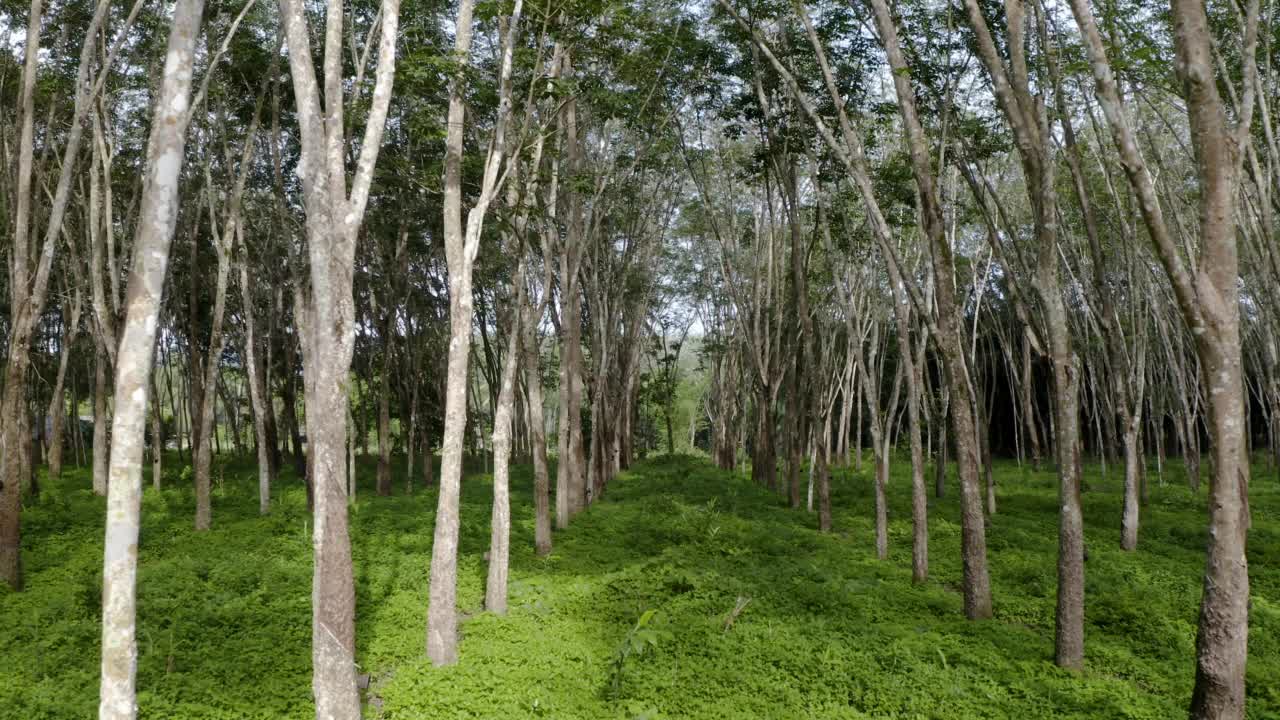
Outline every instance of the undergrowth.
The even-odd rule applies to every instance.
[[[930,508],[930,582],[920,587],[910,583],[910,493],[907,463],[897,462],[890,485],[890,559],[874,559],[870,474],[838,469],[833,480],[836,534],[820,535],[813,515],[789,509],[778,496],[694,458],[676,456],[644,462],[612,483],[605,497],[557,535],[551,556],[534,557],[530,473],[521,466],[514,476],[510,615],[501,618],[482,612],[490,491],[489,477],[476,473],[464,480],[458,599],[464,617],[459,664],[437,670],[423,657],[424,629],[435,492],[373,497],[373,462],[360,466],[361,489],[351,513],[358,601],[359,672],[370,674],[366,718],[709,718],[1165,718],[1185,716],[1194,673],[1194,643],[1206,530],[1205,497],[1187,491],[1175,466],[1164,486],[1153,486],[1136,554],[1119,551],[1120,473],[1088,468],[1084,509],[1087,526],[1086,670],[1065,672],[1052,665],[1057,507],[1055,476],[1002,463],[997,469],[999,512],[989,520],[988,540],[996,618],[968,623],[961,614],[958,507],[954,480]],[[314,715],[310,697],[310,522],[301,485],[287,473],[277,483],[271,516],[258,517],[254,468],[235,461],[220,468],[212,532],[193,532],[194,500],[181,463],[173,457],[163,491],[146,490],[140,555],[138,688],[141,718],[172,719],[308,718]],[[31,720],[93,717],[97,694],[103,500],[91,494],[86,470],[71,468],[23,511],[27,591],[0,591],[0,719]],[[1280,718],[1280,488],[1273,475],[1258,472],[1253,483],[1249,557],[1252,582],[1248,711],[1251,718]]]

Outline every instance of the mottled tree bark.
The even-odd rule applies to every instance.
[[[151,432],[152,436],[151,455],[152,466],[151,470],[153,488],[157,491],[162,490],[162,475],[164,444],[164,435],[161,410],[161,397],[158,391],[153,374],[150,383]]]
[[[60,354],[58,370],[49,406],[50,430],[47,460],[49,479],[56,479],[61,476],[66,408],[67,406],[65,384],[71,349],[77,335],[82,307],[82,294],[78,286],[74,292],[69,318],[64,314],[64,326],[60,341]],[[74,417],[75,431],[79,432],[79,419]]]
[[[539,358],[537,334],[537,319],[541,314],[531,307],[526,309],[520,328],[523,337],[522,350],[525,356],[523,362],[529,406],[529,419],[534,471],[535,533],[535,550],[539,556],[550,554],[552,547],[549,476],[546,449],[546,434],[543,413],[542,377],[539,368]]]
[[[103,563],[103,628],[99,720],[133,720],[137,714],[135,684],[137,657],[135,614],[139,530],[140,526],[144,432],[154,349],[169,253],[178,214],[180,172],[184,153],[195,49],[203,10],[203,0],[178,0],[173,14],[163,75],[155,104],[134,253],[133,267],[125,299],[125,317],[117,356],[115,406]]]
[[[1031,451],[1033,469],[1039,472],[1042,456],[1042,451],[1038,426],[1035,417],[1034,390],[1032,368],[1031,340],[1028,329],[1023,335],[1021,359],[1021,379],[1019,395],[1026,432]]]
[[[244,347],[250,399],[254,412],[254,421],[259,488],[259,512],[264,515],[270,511],[270,491],[272,476],[271,449],[273,445],[267,434],[268,420],[273,414],[270,405],[270,398],[265,388],[259,366],[256,321],[247,265],[247,258],[242,258],[239,264],[239,273],[244,329]],[[243,233],[237,228],[242,246],[247,256],[247,247],[243,247]]]
[[[311,36],[306,9],[300,0],[279,0],[281,23],[285,35],[300,132],[301,157],[298,169],[305,210],[310,288],[295,289],[295,311],[303,357],[309,463],[314,495],[312,619],[312,680],[317,720],[357,720],[361,714],[355,667],[355,595],[345,487],[347,478],[343,446],[348,432],[348,380],[355,339],[353,280],[355,250],[385,126],[394,78],[399,0],[382,0],[380,7],[381,28],[375,77],[368,113],[348,192],[348,129],[344,120],[343,29],[344,9],[341,0],[328,0],[325,15],[323,70],[323,104],[311,52]]]
[[[5,362],[3,392],[0,396],[0,580],[16,590],[22,587],[20,508],[20,494],[26,467],[8,458],[20,458],[30,441],[26,434],[26,375],[30,365],[30,345],[33,331],[43,311],[52,263],[61,236],[63,219],[70,199],[75,166],[83,136],[83,121],[102,80],[89,83],[89,69],[95,58],[96,39],[109,7],[107,0],[99,0],[85,33],[76,75],[74,111],[67,133],[56,186],[46,220],[46,230],[34,268],[30,265],[30,208],[33,153],[34,93],[38,62],[42,3],[34,0],[29,14],[20,105],[22,109],[17,171],[18,191],[15,201],[15,227],[9,267],[10,307],[9,344]],[[112,52],[103,63],[104,72],[115,56]]]
[[[1246,550],[1248,465],[1244,461],[1244,400],[1239,331],[1238,257],[1234,211],[1243,145],[1248,142],[1254,102],[1259,6],[1256,0],[1245,3],[1243,22],[1243,96],[1238,105],[1241,114],[1234,128],[1229,125],[1215,75],[1211,34],[1204,4],[1195,0],[1171,0],[1177,75],[1184,89],[1200,188],[1199,205],[1200,259],[1189,269],[1167,226],[1153,180],[1137,143],[1088,0],[1072,0],[1071,7],[1082,33],[1096,84],[1096,93],[1111,130],[1112,137],[1184,319],[1194,337],[1209,400],[1209,426],[1213,441],[1214,476],[1210,490],[1208,548],[1197,636],[1197,672],[1190,710],[1191,718],[1230,720],[1244,717],[1248,626],[1249,583]]]
[[[1005,0],[1005,20],[1009,52],[1008,67],[998,50],[977,0],[964,0],[970,25],[975,33],[980,57],[990,78],[998,104],[1012,132],[1022,167],[1038,244],[1034,286],[1044,312],[1054,379],[1055,401],[1055,442],[1060,490],[1057,629],[1055,637],[1055,660],[1061,667],[1078,668],[1083,665],[1084,611],[1083,519],[1079,501],[1080,475],[1076,456],[1079,439],[1079,385],[1064,298],[1058,272],[1057,207],[1052,139],[1043,95],[1034,94],[1030,88],[1025,50],[1025,15],[1021,0]]]
[[[807,442],[809,422],[809,367],[807,357],[813,334],[813,323],[809,312],[807,255],[808,247],[801,234],[801,221],[799,179],[794,160],[790,157],[780,173],[786,175],[779,180],[784,184],[786,204],[791,243],[792,302],[798,327],[792,340],[791,356],[790,391],[787,398],[787,423],[789,428],[787,473],[790,505],[794,509],[801,507],[800,477],[805,443]]]
[[[108,361],[106,353],[101,344],[106,339],[100,338],[95,345],[93,415],[92,474],[92,489],[96,495],[107,496],[109,480],[108,473],[110,431],[108,425],[110,419],[107,398],[107,383]]]
[[[445,163],[444,214],[444,240],[449,279],[450,332],[440,486],[434,531],[426,637],[427,655],[435,665],[449,665],[457,661],[457,564],[460,488],[466,425],[467,380],[473,315],[472,268],[479,247],[484,219],[500,186],[499,177],[506,149],[505,136],[511,108],[510,85],[514,35],[504,43],[500,83],[502,88],[493,140],[485,163],[481,191],[463,226],[461,173],[464,125],[465,77],[460,70],[450,81]],[[454,54],[469,64],[474,0],[461,0],[456,23]],[[520,5],[518,0],[510,32],[515,33]]]
[[[493,475],[494,496],[491,515],[491,532],[485,602],[485,609],[500,615],[507,612],[507,585],[509,570],[510,526],[509,470],[511,450],[511,433],[516,379],[520,363],[521,316],[525,300],[524,262],[522,258],[513,277],[514,303],[511,308],[507,340],[500,379],[500,386],[494,420],[493,443],[494,456]],[[520,0],[517,0],[516,13],[520,12]]]
[[[207,353],[201,366],[203,372],[201,400],[196,421],[199,428],[198,436],[202,440],[195,446],[194,465],[196,505],[195,530],[208,530],[211,526],[211,480],[212,448],[208,440],[216,430],[214,421],[221,357],[225,339],[223,327],[230,262],[230,239],[219,230],[216,217],[217,205],[213,197],[212,181],[206,165],[206,184],[210,195],[208,208],[210,227],[217,256],[217,267],[215,275],[214,302]],[[222,230],[231,231],[234,227],[228,223]],[[253,143],[246,141],[246,147],[251,147]]]

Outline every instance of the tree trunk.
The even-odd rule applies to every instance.
[[[1132,416],[1125,410],[1122,417],[1125,429],[1123,436],[1125,459],[1125,471],[1121,546],[1122,550],[1131,551],[1137,549],[1139,526],[1139,482],[1141,459],[1139,452],[1140,419]]]
[[[922,380],[920,362],[912,362],[911,373],[908,383],[908,413],[912,470],[913,567],[913,582],[924,583],[928,576],[928,505],[924,458],[921,434],[920,403]],[[923,358],[922,352],[918,359]]]
[[[771,395],[768,388],[758,388],[756,404],[756,426],[752,467],[753,480],[771,491],[776,490],[776,465],[773,435],[774,428]]]
[[[1056,662],[1062,667],[1077,668],[1083,663],[1083,525],[1079,499],[1080,477],[1076,451],[1079,441],[1078,380],[1059,272],[1058,221],[1052,138],[1043,94],[1032,93],[1026,69],[1024,9],[1020,0],[1005,2],[1005,16],[1009,50],[1008,71],[977,0],[964,0],[969,22],[975,33],[980,57],[991,80],[999,107],[1015,138],[1038,241],[1034,285],[1044,311],[1054,375],[1055,406],[1054,441],[1058,462],[1060,513],[1059,521],[1058,602],[1056,617]],[[1043,43],[1044,34],[1042,17],[1039,26]]]
[[[196,312],[199,302],[197,291],[201,281],[197,240],[197,222],[193,222],[188,241],[189,251],[189,275],[187,353],[188,364],[186,377],[187,385],[187,412],[192,465],[196,464],[196,450],[206,439],[200,434],[203,426],[200,415],[204,402],[205,389],[203,384],[204,372],[196,342],[200,328]]]
[[[219,361],[223,346],[222,323],[224,312],[229,259],[226,252],[220,249],[215,289],[215,300],[210,337],[209,351],[203,363],[204,376],[201,383],[203,387],[198,419],[200,441],[195,445],[194,469],[196,488],[196,508],[195,527],[199,532],[211,528],[211,445],[208,439],[216,433],[214,404],[217,398],[218,373],[220,369]]]
[[[1190,712],[1192,719],[1237,720],[1245,715],[1245,669],[1247,657],[1249,587],[1246,547],[1249,514],[1247,492],[1249,466],[1243,462],[1244,401],[1239,328],[1239,262],[1234,214],[1241,144],[1249,142],[1249,127],[1253,111],[1259,3],[1246,3],[1242,44],[1244,99],[1240,104],[1239,125],[1230,128],[1215,77],[1214,53],[1205,5],[1197,0],[1172,0],[1175,70],[1184,90],[1199,182],[1199,228],[1202,248],[1197,269],[1188,269],[1165,223],[1153,181],[1138,149],[1089,4],[1073,0],[1072,9],[1082,34],[1097,88],[1096,94],[1110,125],[1114,142],[1186,324],[1192,332],[1207,388],[1215,476],[1210,489],[1208,546],[1197,638],[1197,671]],[[1198,431],[1187,431],[1188,451],[1198,446]]]
[[[394,76],[399,9],[398,0],[382,0],[375,85],[369,100],[367,121],[348,189],[346,126],[344,120],[342,29],[344,10],[340,0],[329,0],[325,13],[326,37],[323,65],[323,106],[310,50],[312,37],[306,8],[300,0],[280,0],[281,26],[285,34],[299,127],[301,182],[305,209],[310,295],[305,298],[300,281],[294,293],[295,315],[302,347],[309,465],[314,492],[312,619],[312,683],[318,720],[358,720],[361,712],[355,667],[355,596],[345,488],[344,442],[347,434],[348,388],[356,325],[353,291],[355,250],[385,126]]]
[[[854,392],[856,397],[856,419],[854,433],[854,439],[852,453],[853,457],[851,463],[856,473],[861,473],[862,469],[862,449],[863,427],[863,414],[862,391],[861,386],[855,381],[854,385],[858,385]]]
[[[936,498],[941,498],[945,496],[946,478],[949,452],[948,429],[948,403],[942,399],[935,414],[937,439],[937,448],[934,463],[934,490]]]
[[[33,153],[34,95],[39,54],[38,42],[43,3],[33,1],[29,12],[21,98],[22,118],[19,145],[19,160],[16,167],[17,187],[14,240],[10,249],[9,274],[10,302],[9,345],[5,364],[3,392],[0,396],[0,580],[16,590],[22,589],[20,499],[24,467],[12,458],[24,452],[29,441],[24,435],[26,405],[26,375],[30,365],[30,345],[35,326],[43,312],[51,266],[63,229],[63,220],[71,192],[71,182],[83,135],[84,118],[90,107],[94,83],[89,82],[89,69],[95,58],[95,43],[110,3],[100,0],[85,32],[74,86],[76,90],[73,116],[69,124],[57,184],[45,222],[46,230],[36,267],[29,267],[30,205]]]
[[[435,485],[434,466],[434,450],[431,445],[431,437],[426,424],[423,422],[422,437],[422,479],[424,487],[431,487]]]
[[[77,287],[71,311],[69,322],[64,315],[64,328],[61,336],[59,365],[48,412],[50,425],[49,446],[47,459],[48,463],[48,477],[55,480],[61,476],[66,404],[65,381],[69,362],[71,347],[74,343],[81,313],[81,293]],[[77,432],[79,432],[78,418],[73,418]]]
[[[1041,466],[1042,452],[1038,427],[1035,414],[1034,393],[1035,387],[1033,383],[1031,345],[1029,337],[1029,331],[1023,333],[1021,375],[1021,379],[1019,396],[1022,404],[1022,413],[1031,450],[1033,469],[1038,472]]]
[[[295,478],[309,483],[308,467],[302,442],[300,427],[297,416],[297,390],[296,371],[290,362],[288,373],[288,378],[282,385],[281,395],[283,420],[289,434],[290,454],[292,459]],[[309,495],[308,510],[312,509],[310,492]],[[286,357],[294,357],[296,353],[288,352]],[[286,338],[286,343],[292,342]]]
[[[416,455],[416,445],[418,441],[417,428],[417,416],[418,404],[417,399],[419,388],[415,372],[411,391],[407,406],[402,408],[402,417],[408,417],[407,429],[402,426],[406,457],[406,478],[405,489],[406,495],[412,494]]]
[[[377,425],[379,456],[376,479],[377,494],[381,496],[389,496],[391,492],[391,449],[392,441],[390,427],[390,385],[389,381],[390,365],[390,347],[384,348],[384,358],[380,381],[379,394],[378,427]],[[383,342],[389,344],[389,332],[384,335]]]
[[[93,440],[93,461],[92,472],[93,492],[104,497],[108,491],[109,435],[109,415],[107,397],[107,357],[99,341],[96,345],[94,372],[94,387],[93,410],[94,423]]]
[[[510,323],[500,380],[500,387],[494,418],[493,445],[494,454],[493,477],[494,496],[491,515],[491,532],[485,602],[485,609],[500,615],[506,614],[510,537],[509,463],[511,451],[511,433],[516,379],[519,367],[521,332],[520,326],[525,294],[524,264],[522,259],[511,282],[515,288],[515,298],[510,313]]]
[[[232,442],[233,452],[237,457],[244,454],[243,442],[241,435],[239,405],[239,395],[232,396],[225,377],[220,376],[217,383],[218,396],[223,406],[224,414],[228,424]]]
[[[922,366],[925,357],[923,344],[918,355],[914,353],[911,342],[910,298],[907,294],[896,263],[889,263],[890,276],[894,291],[894,312],[896,323],[899,360],[904,369],[907,386],[907,406],[912,476],[913,566],[913,582],[924,583],[928,575],[928,536],[927,499],[921,429],[920,405],[923,380]]]
[[[876,523],[875,530],[875,540],[877,559],[886,560],[888,555],[887,522],[887,506],[886,489],[889,473],[889,460],[888,455],[890,448],[888,437],[888,428],[885,428],[884,436],[875,440],[877,448],[875,460],[876,467],[874,486]]]
[[[34,156],[34,100],[39,60],[39,41],[42,24],[43,4],[41,0],[32,0],[28,17],[20,105],[19,162],[14,169],[17,182],[15,232],[9,263],[10,311],[12,315],[6,359],[3,392],[0,396],[0,580],[16,591],[23,588],[20,535],[22,468],[18,461],[19,443],[26,443],[19,420],[26,411],[26,377],[30,362],[30,340],[39,308],[24,308],[23,304],[42,305],[43,297],[27,297],[30,211]],[[78,123],[73,123],[73,130],[78,130]],[[87,48],[93,40],[86,40]],[[69,175],[69,167],[62,174]]]
[[[1060,486],[1059,499],[1061,504],[1059,530],[1058,587],[1055,627],[1055,662],[1062,667],[1077,669],[1083,665],[1084,645],[1084,532],[1080,498],[1080,472],[1076,449],[1079,443],[1078,430],[1078,382],[1068,346],[1064,348],[1063,337],[1067,333],[1064,311],[1060,319],[1063,325],[1049,332],[1057,399],[1054,405],[1056,414],[1054,443],[1057,455]],[[1057,313],[1049,312],[1051,327]]]
[[[528,398],[529,428],[531,436],[534,473],[535,534],[535,550],[540,557],[551,553],[552,543],[549,477],[546,450],[546,434],[543,413],[543,400],[537,336],[538,317],[534,308],[528,307],[519,328],[523,337],[524,368]]]
[[[345,495],[348,505],[352,505],[356,502],[358,487],[358,478],[356,462],[357,453],[356,442],[357,426],[352,415],[349,396],[348,405],[346,444],[346,452],[345,457],[347,464]]]
[[[126,314],[117,358],[114,420],[105,530],[102,595],[103,621],[99,720],[132,720],[138,715],[135,688],[137,657],[136,632],[136,581],[141,509],[143,439],[155,341],[171,242],[178,214],[179,180],[188,121],[187,107],[203,5],[202,0],[178,0],[174,10],[164,71],[158,95],[147,154],[147,168],[134,248],[134,265],[126,295]]]
[[[149,403],[151,411],[152,458],[152,481],[154,489],[159,492],[162,488],[162,459],[165,446],[165,442],[162,418],[161,399],[153,376],[150,381],[150,392]]]
[[[585,489],[586,478],[581,418],[582,380],[581,324],[579,283],[575,272],[570,271],[574,265],[571,259],[561,257],[562,301],[563,305],[560,385],[560,419],[558,445],[557,482],[557,527],[566,528],[569,520],[583,508],[586,500]],[[559,511],[559,493],[562,477],[568,510],[562,523]]]
[[[246,256],[239,263],[239,275],[244,325],[244,348],[250,398],[253,410],[258,470],[259,510],[262,516],[270,512],[270,489],[272,477],[272,467],[271,454],[274,442],[268,437],[268,423],[273,414],[259,365],[254,308],[249,282],[247,252],[241,235],[240,240]],[[237,227],[237,235],[241,233]]]
[[[814,463],[814,473],[818,499],[818,522],[820,532],[832,532],[832,513],[830,493],[830,475],[827,459],[829,447],[829,433],[820,433],[818,437]],[[828,430],[830,423],[830,416],[827,420]]]
[[[497,127],[486,163],[480,194],[462,226],[462,166],[465,77],[460,70],[451,80],[446,144],[443,223],[450,298],[450,331],[445,398],[445,418],[440,481],[432,555],[426,641],[428,658],[437,666],[457,662],[457,563],[460,489],[466,422],[468,364],[473,315],[472,268],[479,247],[485,215],[499,187],[498,178],[505,150],[505,131],[510,111],[510,82],[513,47],[521,3],[517,0],[503,50]],[[455,56],[468,59],[472,37],[473,0],[460,1],[455,32]]]

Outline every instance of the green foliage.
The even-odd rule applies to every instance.
[[[436,669],[423,656],[423,634],[435,493],[373,497],[374,462],[361,457],[359,501],[351,513],[357,592],[358,665],[372,676],[365,717],[398,720],[441,718],[1039,718],[1167,718],[1185,715],[1194,675],[1194,641],[1205,545],[1205,498],[1184,488],[1180,467],[1166,467],[1168,485],[1153,484],[1137,553],[1119,551],[1120,473],[1086,469],[1087,606],[1086,669],[1077,675],[1052,665],[1057,509],[1055,475],[999,464],[1000,513],[988,521],[995,619],[972,624],[961,617],[958,495],[953,473],[946,498],[930,501],[930,582],[910,583],[910,464],[896,458],[890,485],[890,559],[874,559],[871,475],[840,468],[833,475],[836,534],[818,534],[814,516],[788,509],[781,498],[691,456],[661,456],[619,476],[602,500],[579,516],[545,559],[532,553],[531,473],[514,469],[510,615],[499,617],[481,612],[491,492],[488,476],[472,475],[463,482],[458,602],[464,614],[460,663]],[[194,500],[174,456],[163,492],[146,489],[140,555],[138,675],[141,717],[172,719],[310,718],[310,521],[301,484],[288,474],[277,483],[271,516],[258,517],[253,467],[241,462],[223,466],[227,492],[214,498],[214,530],[193,532]],[[71,468],[23,512],[28,591],[0,595],[0,719],[91,718],[96,707],[103,501],[90,493],[87,470]],[[1248,704],[1251,719],[1280,714],[1280,489],[1261,472],[1251,487],[1254,518],[1249,550],[1252,585]],[[403,464],[392,487],[403,488]]]
[[[639,657],[656,650],[660,641],[671,638],[671,633],[653,626],[653,621],[657,611],[652,608],[644,612],[616,649],[610,669],[610,676],[607,697],[615,699],[621,695],[623,678],[628,658]]]

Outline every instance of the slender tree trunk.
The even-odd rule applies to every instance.
[[[528,398],[529,421],[532,446],[534,473],[535,535],[535,550],[540,557],[551,553],[552,543],[549,477],[546,450],[546,435],[543,413],[543,398],[537,337],[537,318],[535,309],[529,306],[519,328],[523,337],[524,368]]]
[[[1035,417],[1034,386],[1033,382],[1031,344],[1028,333],[1024,332],[1022,347],[1021,379],[1019,396],[1022,404],[1022,412],[1028,438],[1031,449],[1033,469],[1038,472],[1041,466],[1042,452],[1039,433]]]
[[[569,457],[569,435],[567,430],[568,420],[567,404],[568,386],[566,375],[564,353],[562,348],[560,360],[560,369],[558,387],[556,432],[557,438],[557,470],[555,500],[556,529],[563,530],[568,528],[571,510],[570,489],[570,478],[572,462]]]
[[[384,358],[380,381],[379,394],[378,424],[377,428],[379,456],[376,479],[377,494],[381,496],[389,496],[391,492],[391,450],[392,440],[390,428],[390,384],[389,380],[390,366],[390,347],[384,349]],[[389,343],[389,332],[384,335],[384,343]]]
[[[894,288],[894,311],[896,323],[899,360],[905,371],[907,390],[907,406],[912,475],[913,569],[913,582],[924,583],[928,575],[928,544],[927,489],[924,474],[924,460],[922,444],[920,408],[923,381],[922,366],[924,358],[923,349],[916,357],[911,342],[910,302],[896,263],[889,263],[890,275]]]
[[[809,313],[808,290],[808,269],[806,259],[808,248],[801,234],[801,225],[799,177],[793,156],[789,156],[784,170],[786,177],[782,178],[791,239],[791,261],[793,306],[799,323],[792,350],[791,387],[787,400],[789,435],[787,468],[790,506],[795,510],[801,507],[800,478],[809,423],[808,390],[809,379],[808,350],[813,334],[812,320]]]
[[[863,412],[862,393],[861,386],[854,382],[858,386],[855,391],[856,401],[856,420],[854,434],[854,443],[852,452],[853,456],[851,463],[856,473],[861,473],[862,469],[862,449],[863,427]]]
[[[347,504],[351,505],[356,502],[358,487],[358,479],[356,461],[357,456],[356,431],[357,426],[352,415],[348,397],[348,406],[346,442],[346,452],[345,457],[347,464],[346,480],[347,484],[345,490]]]
[[[827,457],[829,453],[829,432],[819,434],[815,453],[814,468],[815,483],[817,488],[819,529],[822,532],[832,532],[832,513],[830,493],[830,475]],[[828,430],[830,425],[830,416],[827,420]]]
[[[296,357],[296,352],[286,352],[286,360],[288,367],[288,378],[282,385],[282,411],[284,423],[289,434],[290,452],[293,464],[295,478],[310,482],[307,470],[307,463],[301,437],[300,424],[297,417],[297,388],[296,371],[288,358]],[[312,509],[310,489],[308,495],[308,508]],[[286,339],[286,344],[293,341]]]
[[[205,389],[203,384],[204,372],[196,342],[200,328],[196,312],[199,302],[197,291],[201,271],[198,264],[199,256],[197,242],[197,223],[193,222],[188,241],[189,249],[189,290],[188,299],[187,370],[186,379],[187,383],[186,404],[192,465],[196,464],[196,450],[206,439],[200,434],[203,426],[199,412],[204,404]]]
[[[48,456],[48,475],[51,480],[61,477],[66,404],[65,382],[69,361],[71,348],[76,337],[81,313],[81,293],[77,288],[72,306],[69,321],[64,317],[64,330],[61,337],[59,365],[49,406],[50,430]],[[76,425],[76,431],[79,432],[78,418],[74,418]]]
[[[241,436],[238,393],[233,397],[225,379],[220,373],[217,383],[218,397],[222,405],[232,443],[233,453],[237,456],[244,455],[243,441]]]
[[[150,394],[149,403],[151,411],[152,457],[152,481],[154,489],[159,492],[162,488],[162,461],[165,444],[164,431],[162,419],[161,398],[153,376],[150,381]]]
[[[1139,526],[1139,486],[1142,460],[1139,447],[1140,418],[1132,416],[1127,409],[1121,413],[1124,427],[1123,440],[1125,458],[1124,498],[1123,503],[1121,548],[1130,551],[1137,549]]]
[[[72,443],[76,452],[76,464],[82,467],[85,463],[84,434],[80,421],[79,410],[81,399],[78,392],[78,387],[74,377],[72,378],[70,400],[69,408],[74,420],[75,431],[72,436]]]
[[[473,314],[472,268],[480,242],[485,215],[499,188],[498,178],[505,154],[505,133],[510,111],[510,81],[515,29],[518,25],[521,2],[516,0],[508,34],[504,42],[500,86],[499,118],[485,167],[480,194],[467,216],[465,228],[462,221],[462,166],[465,76],[460,72],[451,79],[445,162],[444,211],[445,247],[449,278],[450,328],[441,475],[433,543],[426,639],[427,655],[436,666],[457,662],[457,563],[460,489],[466,421],[468,365]],[[456,23],[455,56],[468,59],[472,37],[473,0],[461,0]]]
[[[422,434],[422,479],[424,487],[430,487],[435,485],[434,466],[434,450],[431,444],[431,437],[426,423],[423,423]]]
[[[924,457],[921,433],[920,403],[921,387],[923,383],[920,362],[913,362],[910,370],[911,376],[908,382],[908,414],[912,471],[913,566],[913,582],[924,583],[928,576],[928,504]]]
[[[19,461],[19,443],[26,443],[20,418],[25,414],[27,372],[30,365],[30,340],[39,308],[24,308],[24,304],[43,305],[43,297],[27,297],[31,193],[34,158],[34,100],[39,60],[39,43],[42,24],[43,0],[31,0],[26,33],[20,103],[20,133],[17,165],[14,169],[17,186],[14,238],[8,259],[11,321],[6,356],[3,393],[0,397],[0,580],[16,591],[23,589],[23,572],[21,558],[21,490],[23,470]],[[45,243],[48,250],[57,246]],[[79,81],[83,82],[83,67]]]
[[[886,560],[888,556],[887,521],[887,505],[886,490],[889,474],[889,460],[888,455],[890,448],[888,437],[888,428],[885,428],[884,436],[877,439],[876,468],[874,488],[876,523],[875,532],[875,539],[877,558],[881,560]]]
[[[198,420],[200,441],[195,445],[194,469],[196,488],[196,509],[195,530],[208,530],[211,526],[211,466],[212,462],[210,436],[216,441],[215,410],[219,365],[223,344],[222,321],[225,307],[226,281],[229,268],[223,258],[225,253],[220,252],[215,291],[216,296],[213,314],[213,328],[210,335],[210,349],[203,365],[204,374]]]
[[[776,490],[776,464],[773,435],[774,429],[771,394],[768,388],[760,388],[757,393],[756,408],[756,426],[752,470],[753,480],[771,490]]]
[[[1242,26],[1243,93],[1237,126],[1229,126],[1216,78],[1213,46],[1205,4],[1196,0],[1171,0],[1176,67],[1184,92],[1199,181],[1199,224],[1201,252],[1197,268],[1189,270],[1165,223],[1153,180],[1138,149],[1089,4],[1083,0],[1072,0],[1072,9],[1083,36],[1096,83],[1096,93],[1110,126],[1114,142],[1186,324],[1192,332],[1206,385],[1215,475],[1210,489],[1208,546],[1197,638],[1197,672],[1190,710],[1192,719],[1234,720],[1244,717],[1249,591],[1246,540],[1249,517],[1247,490],[1249,467],[1244,460],[1244,401],[1239,328],[1239,263],[1234,213],[1242,145],[1250,141],[1249,130],[1254,104],[1259,7],[1257,0],[1246,3]],[[1198,445],[1198,431],[1187,433],[1188,450]]]
[[[108,359],[100,344],[96,344],[94,371],[94,382],[93,415],[94,419],[92,480],[94,493],[103,496],[107,495],[108,489],[109,437],[109,415],[107,397],[107,369]]]
[[[562,324],[560,415],[557,487],[558,495],[562,476],[566,493],[567,511],[565,521],[560,523],[558,511],[557,527],[567,527],[568,519],[582,510],[586,501],[586,475],[581,422],[582,370],[580,295],[580,284],[575,273],[571,270],[575,265],[572,258],[561,258],[563,315]]]
[[[1044,310],[1054,376],[1055,404],[1054,441],[1058,462],[1060,514],[1059,520],[1058,601],[1056,617],[1056,662],[1062,667],[1077,668],[1083,663],[1083,597],[1084,593],[1083,524],[1079,498],[1080,478],[1076,453],[1079,440],[1078,379],[1058,268],[1057,203],[1052,139],[1043,94],[1034,94],[1029,85],[1025,46],[1024,8],[1020,0],[1010,0],[1004,4],[1009,53],[1008,69],[993,40],[987,21],[976,0],[965,0],[967,15],[976,37],[979,55],[989,75],[1001,111],[1014,136],[1034,220],[1035,232],[1038,243],[1034,286]],[[1044,41],[1043,18],[1039,18],[1040,37]]]
[[[945,399],[941,399],[935,416],[937,437],[937,448],[934,463],[934,493],[936,498],[941,498],[945,496],[946,478],[949,452],[948,425],[949,404]]]
[[[997,514],[997,506],[996,485],[991,447],[991,431],[989,406],[984,410],[980,409],[975,415],[981,420],[981,430],[980,434],[982,450],[983,471],[986,494],[986,510],[989,517]]]
[[[519,367],[521,336],[521,316],[525,300],[524,264],[522,259],[512,281],[515,288],[515,298],[510,313],[510,323],[500,380],[500,387],[494,419],[493,445],[494,453],[493,478],[494,496],[491,517],[491,533],[485,601],[485,609],[500,615],[506,614],[510,537],[509,463],[511,451],[511,433],[516,379]]]
[[[29,267],[30,205],[33,153],[34,96],[43,5],[33,1],[28,19],[21,100],[22,117],[16,173],[18,190],[16,201],[14,242],[10,248],[9,270],[10,306],[9,344],[5,362],[3,391],[0,395],[0,580],[16,590],[22,589],[20,495],[25,469],[19,460],[30,440],[24,436],[27,407],[26,377],[30,364],[30,345],[36,324],[43,312],[52,262],[63,231],[63,219],[70,197],[75,163],[79,156],[85,116],[89,110],[95,85],[89,81],[89,69],[95,59],[96,40],[110,4],[108,0],[99,0],[85,34],[76,75],[74,111],[66,138],[58,180],[45,221],[46,231],[35,267]]]
[[[264,386],[259,366],[255,313],[249,282],[247,251],[241,238],[242,247],[247,253],[239,264],[239,276],[244,324],[244,347],[250,398],[253,409],[258,471],[259,511],[264,515],[270,512],[270,489],[272,477],[271,453],[274,443],[267,437],[268,421],[273,415],[270,405],[270,398]]]
[[[408,405],[402,411],[408,419],[407,429],[403,428],[406,457],[406,477],[405,490],[407,495],[413,493],[413,480],[416,456],[416,445],[418,441],[417,426],[418,399],[419,386],[415,373]]]
[[[170,247],[178,214],[179,180],[188,121],[187,108],[203,6],[202,0],[178,0],[173,13],[164,72],[156,101],[134,251],[134,267],[126,294],[126,312],[116,364],[116,399],[105,530],[102,597],[103,619],[99,720],[133,720],[138,715],[135,688],[137,653],[135,620],[138,542],[140,528],[144,431],[154,349]]]

